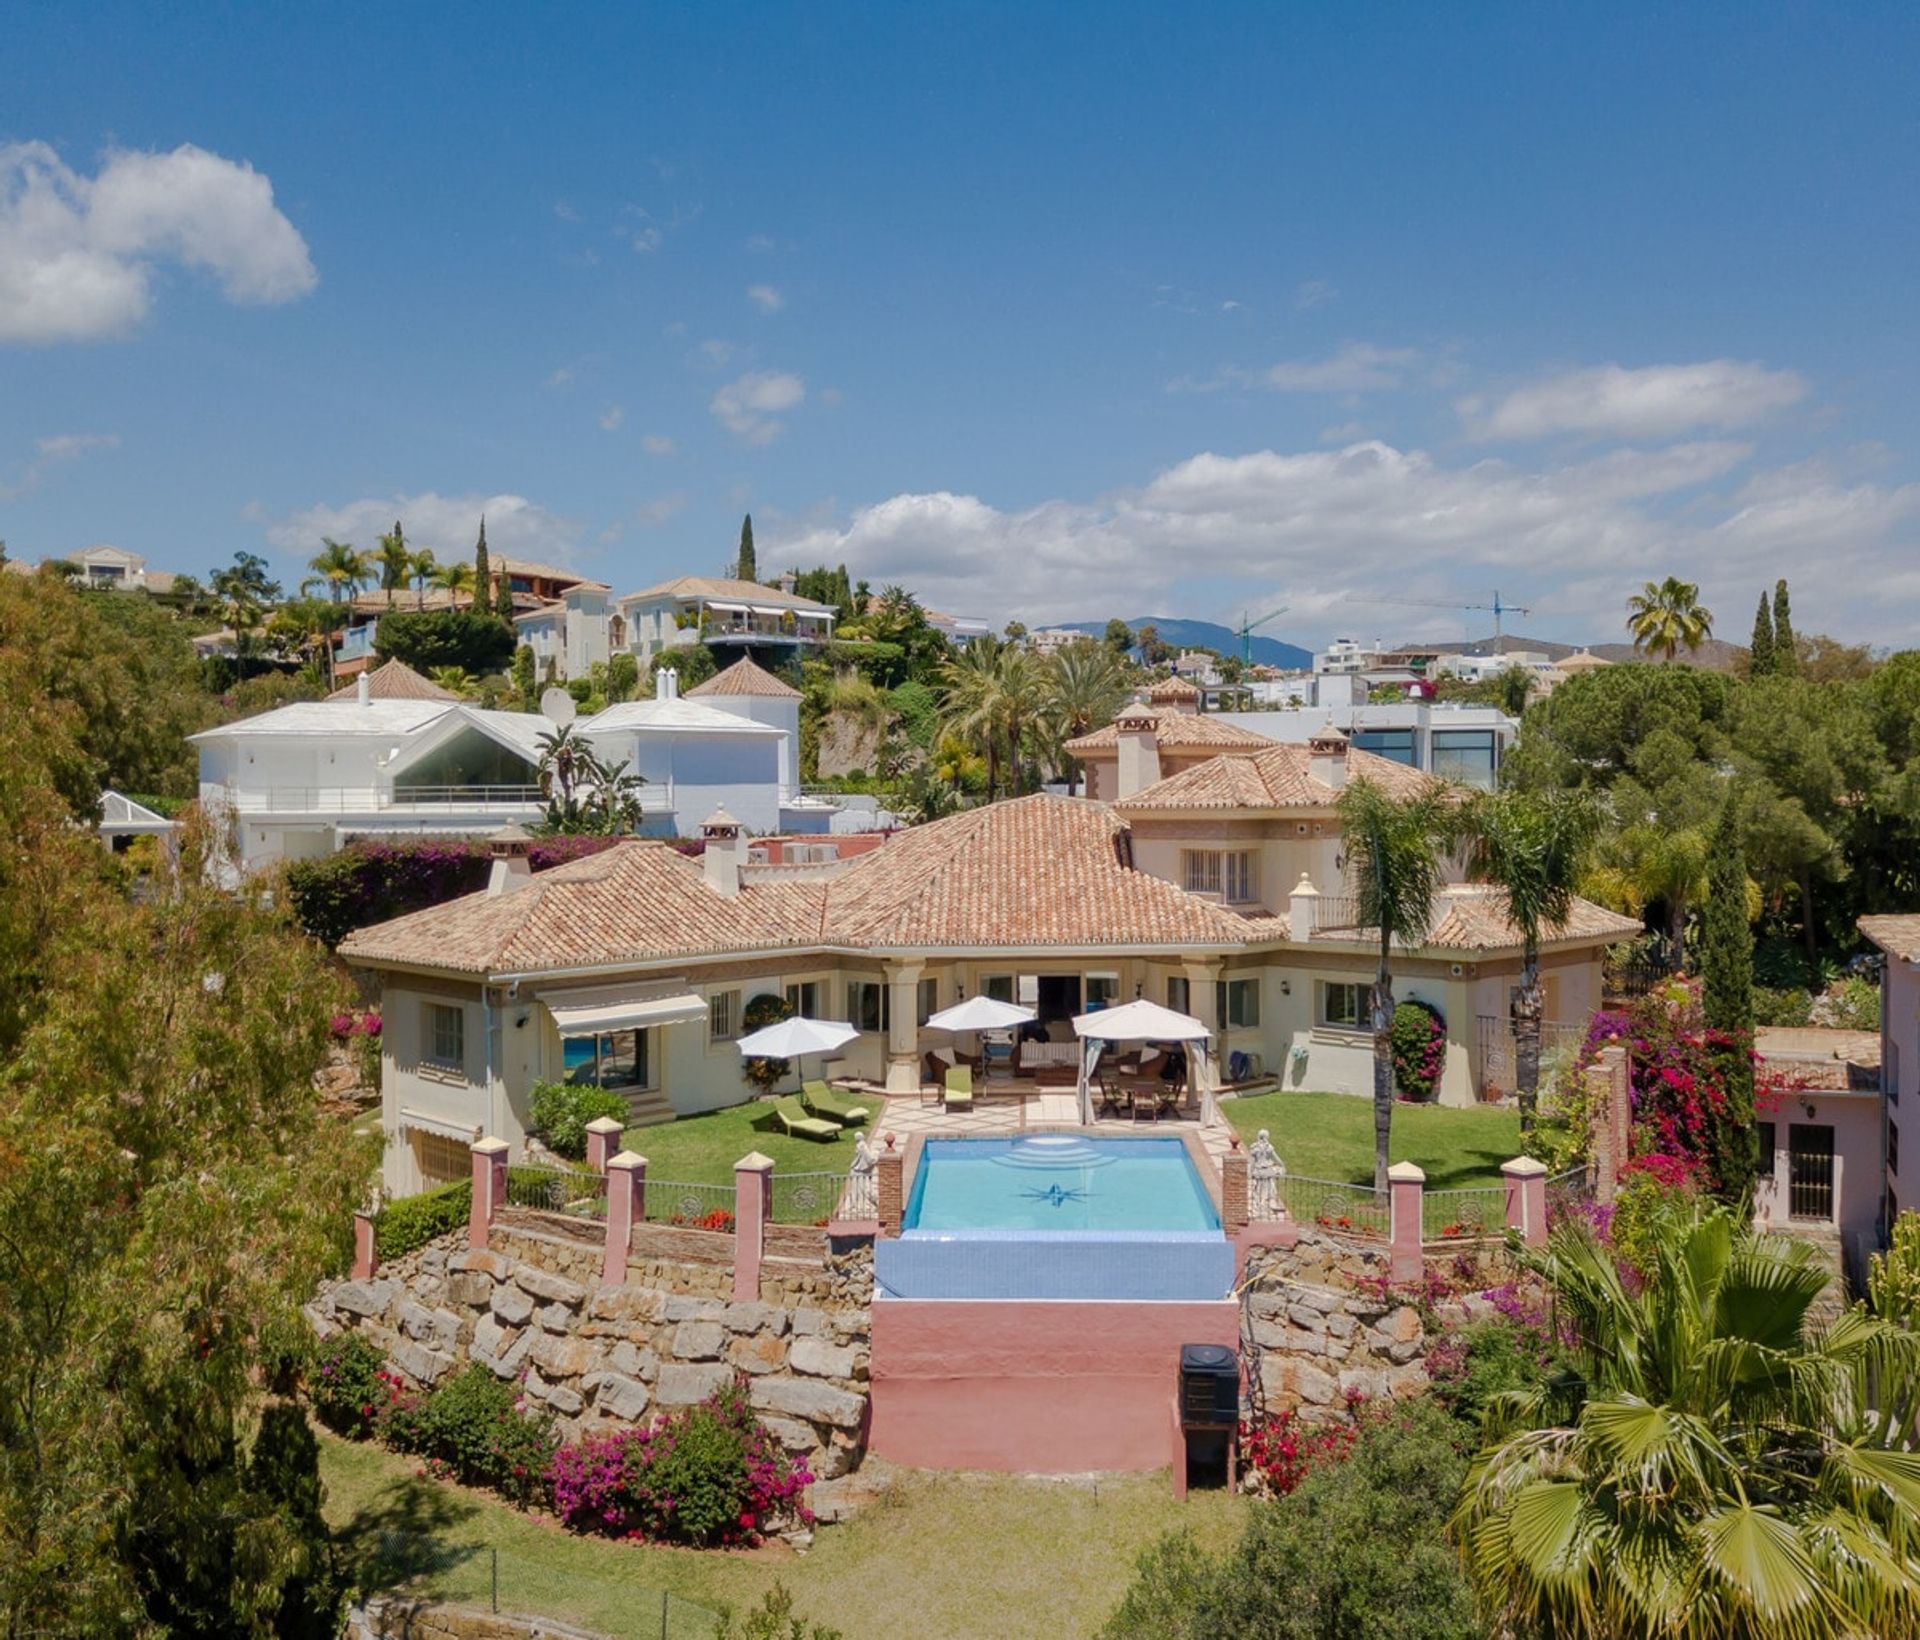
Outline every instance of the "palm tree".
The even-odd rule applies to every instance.
[[[308,563],[314,575],[300,585],[303,596],[317,586],[325,586],[330,601],[337,603],[344,597],[351,597],[370,576],[367,557],[349,544],[323,537],[322,551]]]
[[[1671,826],[1651,817],[1623,827],[1604,837],[1581,881],[1580,893],[1627,914],[1639,916],[1649,904],[1658,902],[1665,910],[1670,958],[1676,968],[1684,968],[1689,914],[1707,895],[1708,848],[1706,834],[1697,826]]]
[[[1660,1227],[1642,1281],[1631,1285],[1585,1223],[1563,1222],[1532,1264],[1551,1286],[1557,1324],[1571,1339],[1571,1369],[1492,1401],[1452,1528],[1493,1633],[1585,1640],[1652,1640],[1656,1636],[1835,1640],[1920,1633],[1920,1464],[1912,1424],[1920,1381],[1920,1333],[1857,1308],[1824,1327],[1811,1314],[1831,1278],[1815,1245],[1744,1228],[1726,1207],[1694,1205]]]
[[[1375,1189],[1386,1191],[1393,1094],[1392,1031],[1394,1008],[1391,969],[1391,943],[1414,944],[1425,938],[1440,877],[1439,849],[1446,831],[1440,786],[1400,800],[1365,778],[1350,781],[1340,794],[1337,811],[1356,896],[1356,924],[1379,931],[1378,969],[1371,1000],[1374,1061]]]
[[[1004,688],[1003,643],[989,634],[972,641],[941,666],[946,730],[982,752],[987,762],[986,801],[993,802],[999,788],[1001,737],[1006,718]]]
[[[611,765],[604,763],[577,724],[565,724],[539,736],[538,785],[547,805],[543,829],[560,834],[612,835],[630,830],[640,817],[643,778],[631,772],[627,760]]]
[[[1630,597],[1628,624],[1635,647],[1658,654],[1670,662],[1681,647],[1693,651],[1711,635],[1713,614],[1698,602],[1699,586],[1668,575],[1661,583],[1646,582],[1641,592]]]
[[[1597,814],[1583,793],[1571,790],[1549,790],[1536,793],[1516,790],[1478,794],[1459,812],[1459,831],[1467,845],[1470,868],[1494,888],[1523,940],[1522,982],[1511,1007],[1522,1131],[1531,1131],[1537,1098],[1542,1010],[1538,957],[1542,930],[1561,927],[1567,919],[1597,827]]]
[[[475,573],[473,563],[463,560],[457,560],[450,563],[436,565],[432,572],[432,580],[435,588],[447,591],[449,608],[457,607],[459,594],[466,591],[470,596],[475,583]]]
[[[405,587],[412,573],[413,556],[405,541],[401,523],[396,521],[393,531],[381,536],[379,546],[371,557],[378,566],[381,588],[388,593],[388,604],[391,608],[394,593]]]
[[[1090,640],[1069,644],[1055,651],[1043,669],[1047,714],[1060,741],[1071,740],[1111,721],[1127,702],[1130,686],[1130,669],[1108,646]],[[1080,769],[1070,763],[1068,772],[1073,786],[1077,788]]]
[[[443,665],[432,667],[429,680],[439,687],[463,698],[470,697],[476,680],[465,668],[457,665]]]
[[[425,589],[434,579],[439,567],[436,557],[431,548],[422,548],[410,554],[409,572],[416,589],[416,610],[424,609]]]
[[[1028,731],[1043,716],[1047,703],[1047,682],[1031,652],[1024,645],[1002,644],[1000,652],[1000,713],[1007,739],[1009,783],[1012,795],[1019,795],[1022,785],[1021,753]]]

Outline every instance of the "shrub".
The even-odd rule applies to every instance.
[[[377,1419],[389,1398],[380,1374],[386,1360],[379,1350],[359,1333],[344,1332],[322,1343],[315,1352],[306,1377],[309,1401],[316,1416],[329,1430],[359,1440],[374,1433]]]
[[[816,1622],[811,1623],[793,1614],[793,1594],[777,1580],[758,1606],[751,1608],[738,1620],[730,1609],[723,1610],[713,1640],[845,1640],[844,1632]]]
[[[551,1414],[527,1410],[516,1385],[501,1381],[484,1364],[474,1363],[438,1387],[420,1396],[397,1392],[381,1420],[382,1437],[397,1449],[426,1457],[435,1469],[465,1483],[493,1487],[511,1501],[524,1505],[543,1498],[557,1442]]]
[[[396,658],[425,675],[440,667],[458,667],[476,676],[497,672],[510,664],[516,646],[513,626],[482,612],[450,610],[395,611],[382,615],[376,628],[375,647],[380,656]]]
[[[1805,1027],[1811,1023],[1813,1000],[1807,990],[1796,988],[1778,989],[1756,986],[1753,992],[1754,1017],[1756,1025],[1778,1027]]]
[[[387,1203],[375,1220],[376,1249],[383,1262],[392,1260],[468,1223],[471,1214],[471,1179],[453,1182],[420,1194]]]
[[[1622,1169],[1608,1234],[1616,1258],[1633,1271],[1643,1273],[1648,1270],[1660,1241],[1670,1224],[1691,1214],[1701,1191],[1695,1174],[1682,1158],[1656,1153],[1636,1157]]]
[[[596,1085],[537,1082],[531,1093],[531,1112],[533,1124],[551,1150],[577,1161],[586,1155],[586,1126],[590,1122],[607,1116],[624,1121],[630,1107],[622,1094]]]
[[[1444,1021],[1436,1009],[1423,1002],[1412,1000],[1399,1003],[1394,1012],[1391,1033],[1391,1051],[1396,1084],[1403,1098],[1423,1102],[1431,1100],[1444,1069],[1447,1043]]]
[[[1293,1493],[1316,1467],[1345,1461],[1358,1437],[1360,1421],[1364,1415],[1357,1395],[1349,1399],[1349,1418],[1307,1423],[1291,1408],[1253,1423],[1240,1424],[1241,1463],[1248,1490],[1253,1495],[1283,1497]]]
[[[768,1525],[788,1518],[812,1519],[798,1499],[813,1478],[754,1417],[738,1384],[722,1389],[700,1405],[665,1414],[649,1426],[587,1437],[554,1453],[549,1473],[556,1512],[574,1530],[703,1545],[754,1542]]]
[[[1813,1022],[1836,1028],[1860,1031],[1878,1031],[1880,1024],[1880,990],[1874,983],[1859,975],[1852,975],[1835,985],[1814,1002],[1809,1012]]]
[[[742,1018],[743,1033],[751,1033],[794,1016],[797,1009],[780,993],[761,993],[747,1001]],[[754,1056],[745,1062],[743,1072],[748,1081],[763,1093],[770,1092],[790,1068],[789,1060]]]
[[[1565,1369],[1567,1352],[1548,1312],[1544,1297],[1508,1283],[1487,1292],[1497,1315],[1455,1331],[1445,1331],[1431,1338],[1425,1362],[1436,1401],[1471,1430],[1477,1431],[1489,1401],[1499,1393],[1531,1387]]]

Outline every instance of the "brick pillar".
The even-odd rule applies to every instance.
[[[1505,1183],[1505,1221],[1508,1228],[1519,1231],[1525,1244],[1534,1247],[1544,1242],[1548,1234],[1545,1188],[1547,1166],[1537,1159],[1523,1156],[1503,1163],[1501,1169]]]
[[[647,1158],[625,1150],[607,1160],[606,1173],[608,1183],[605,1243],[602,1278],[603,1285],[616,1286],[624,1284],[633,1228],[644,1222]]]
[[[1423,1202],[1424,1172],[1416,1163],[1402,1162],[1389,1167],[1390,1243],[1390,1279],[1397,1283],[1416,1283],[1423,1275]]]
[[[1231,1150],[1221,1160],[1221,1212],[1224,1233],[1231,1237],[1247,1226],[1250,1220],[1249,1201],[1249,1167],[1247,1155],[1243,1151]]]
[[[903,1156],[896,1150],[882,1150],[877,1160],[876,1175],[877,1218],[880,1236],[897,1237],[901,1232],[904,1209],[903,1176]]]
[[[605,1174],[611,1157],[619,1149],[624,1130],[622,1123],[611,1117],[600,1117],[586,1124],[586,1161],[589,1168],[598,1173]]]
[[[757,1301],[760,1296],[760,1272],[765,1246],[765,1232],[771,1209],[772,1159],[754,1151],[736,1162],[734,1293],[735,1301]]]
[[[469,1224],[469,1247],[483,1250],[487,1244],[489,1227],[506,1201],[509,1146],[506,1141],[490,1137],[477,1140],[471,1148],[472,1164],[472,1194]]]
[[[354,1216],[354,1255],[352,1273],[354,1281],[370,1280],[377,1271],[378,1263],[375,1219],[366,1211],[355,1211]]]

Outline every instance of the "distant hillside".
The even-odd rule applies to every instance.
[[[1208,649],[1235,656],[1241,654],[1241,642],[1235,631],[1217,623],[1160,616],[1131,619],[1126,624],[1136,632],[1143,626],[1153,625],[1162,641],[1182,649]],[[1251,641],[1252,662],[1290,670],[1311,668],[1312,651],[1255,633]],[[1104,634],[1106,621],[1061,622],[1064,628],[1098,637]]]
[[[1743,647],[1718,639],[1708,639],[1694,652],[1682,652],[1676,656],[1676,662],[1719,672],[1733,672],[1744,652]],[[1501,652],[1526,651],[1543,653],[1553,662],[1576,652],[1579,646],[1517,634],[1502,634]],[[1494,638],[1489,636],[1471,640],[1440,640],[1416,646],[1450,654],[1493,653]],[[1648,658],[1629,643],[1598,643],[1587,646],[1594,656],[1612,663],[1643,661]]]

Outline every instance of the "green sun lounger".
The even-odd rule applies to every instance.
[[[806,1108],[816,1116],[836,1123],[843,1128],[862,1126],[869,1120],[870,1112],[862,1106],[851,1103],[842,1095],[836,1092],[823,1080],[809,1080],[804,1083],[800,1097]]]
[[[787,1135],[807,1138],[825,1142],[836,1141],[841,1131],[839,1124],[810,1115],[795,1096],[787,1095],[774,1102],[773,1111],[776,1120]]]
[[[945,1105],[948,1110],[972,1110],[974,1102],[971,1068],[965,1066],[956,1066],[946,1071],[945,1078]]]

